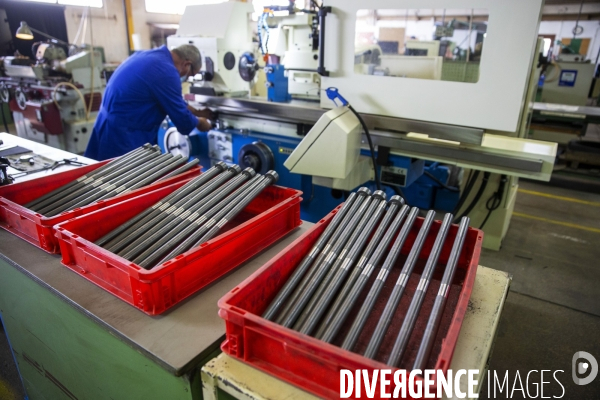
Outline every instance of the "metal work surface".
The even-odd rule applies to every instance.
[[[481,371],[478,382],[480,390],[487,367],[503,308],[511,281],[511,276],[507,273],[479,266],[469,304],[462,326],[450,367],[454,371],[461,369],[476,369]],[[239,399],[284,399],[317,398],[308,393],[224,354],[222,354],[206,364],[202,369],[203,394],[205,400],[215,400],[219,398],[219,392],[223,391],[232,396]],[[461,391],[466,392],[467,383],[465,379],[461,379]]]
[[[555,116],[577,118],[583,119],[588,118],[593,119],[600,118],[600,107],[581,106],[535,102],[533,106],[533,111],[545,116]]]
[[[306,231],[312,224],[307,222],[264,252],[222,279],[160,316],[150,317],[127,304],[111,294],[78,276],[60,264],[60,256],[48,254],[4,230],[0,230],[0,257],[13,267],[41,285],[107,330],[112,334],[157,363],[171,373],[179,376],[194,366],[195,362],[202,359],[218,348],[224,337],[225,323],[218,315],[217,301],[228,291],[249,276],[290,243]]]
[[[39,155],[52,160],[59,161],[65,159],[72,159],[76,157],[76,160],[89,165],[97,162],[98,161],[68,152],[26,139],[4,132],[0,132],[0,140],[2,140],[4,144],[0,146],[0,150],[9,146],[21,146],[30,150],[37,155]],[[59,172],[62,172],[76,167],[68,165],[63,165],[54,170],[49,170],[33,173],[16,179],[16,182],[20,182],[37,178]],[[8,174],[18,173],[19,171],[11,167],[7,168]]]
[[[312,102],[295,100],[290,103],[276,103],[257,98],[232,98],[198,95],[189,95],[194,97],[194,101],[209,107],[218,109],[221,114],[273,119],[284,119],[290,121],[313,124],[328,110],[322,108],[316,103]],[[411,132],[416,132],[427,134],[432,137],[464,143],[481,144],[483,135],[483,129],[441,124],[437,123],[376,115],[368,114],[361,114],[370,129],[386,130],[404,133]]]

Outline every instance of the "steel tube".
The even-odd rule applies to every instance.
[[[330,251],[344,231],[351,220],[360,207],[363,201],[371,194],[370,190],[365,187],[361,187],[356,193],[356,199],[343,217],[339,225],[332,234],[330,239],[320,253],[307,272],[287,300],[283,304],[283,308],[275,320],[279,325],[288,316],[298,299],[304,292],[307,286],[319,269],[319,267],[326,258]]]
[[[447,213],[444,218],[437,235],[419,282],[408,309],[393,347],[388,358],[387,364],[393,366],[398,365],[404,353],[413,330],[434,272],[449,229],[452,223],[453,214]]]
[[[262,315],[262,317],[268,320],[272,320],[281,307],[304,276],[317,256],[322,250],[354,202],[356,197],[356,193],[352,192],[342,207],[337,212],[323,232],[319,237],[308,254],[304,257],[298,266],[294,270],[292,274]]]
[[[154,218],[150,219],[144,224],[134,231],[130,232],[127,236],[112,244],[107,249],[117,254],[124,254],[126,248],[148,229],[158,225],[175,214],[176,216],[201,200],[205,198],[226,182],[237,175],[240,171],[240,167],[236,165],[227,168],[224,173],[220,174],[191,193],[185,198],[180,199],[178,202],[172,202],[166,203],[157,210],[157,214]],[[170,236],[166,235],[159,240],[168,240]],[[173,235],[178,232],[172,232]]]
[[[351,351],[359,337],[381,291],[389,273],[395,264],[400,254],[401,250],[419,212],[418,208],[414,207],[411,210],[394,242],[375,281],[372,286],[351,327],[342,344],[342,348]],[[370,274],[377,264],[370,263],[365,267],[365,271]],[[382,248],[383,253],[387,248]]]
[[[356,286],[360,287],[359,294],[363,286],[360,279],[364,270],[365,266],[372,263],[371,259],[376,251],[385,243],[383,248],[378,255],[380,257],[373,261],[376,265],[393,238],[401,222],[408,211],[409,206],[403,206],[404,200],[399,196],[392,196],[389,202],[389,207],[387,212],[377,229],[347,281],[324,318],[315,336],[323,341],[331,342],[341,326],[340,321],[344,321],[349,310],[354,304],[354,297],[346,299],[353,294]],[[401,215],[397,215],[399,208]],[[329,331],[326,336],[326,331]]]
[[[413,369],[419,369],[424,370],[432,349],[446,304],[449,290],[453,282],[456,269],[464,243],[469,226],[470,219],[464,216],[461,220],[440,286],[428,321],[414,362]]]
[[[249,181],[203,215],[199,215],[198,213],[194,213],[188,217],[189,224],[186,228],[179,232],[167,242],[158,244],[152,246],[146,251],[131,261],[147,269],[165,254],[175,247],[195,232],[196,232],[211,218],[225,206],[232,202],[238,200],[253,187],[257,185],[264,177],[257,175]]]
[[[224,171],[227,167],[225,163],[220,162],[208,170],[204,173],[190,181],[186,184],[169,195],[132,219],[123,224],[96,241],[95,244],[101,246],[105,245],[137,223],[141,221],[146,217],[150,216],[152,213],[163,205],[172,201],[176,202],[185,197],[199,187],[217,175]]]
[[[367,357],[373,359],[376,355],[379,349],[384,336],[391,323],[394,314],[400,301],[412,272],[417,261],[432,223],[435,216],[435,210],[430,210],[427,215],[413,245],[402,270],[398,278],[386,305],[364,354]]]
[[[232,220],[252,201],[267,187],[277,182],[279,176],[275,171],[271,170],[264,175],[262,180],[243,195],[242,200],[236,203],[230,203],[227,207],[220,211],[196,232],[161,260],[157,264],[157,266],[191,249],[200,245],[213,238],[226,224]],[[202,236],[201,232],[205,232]]]
[[[132,157],[133,155],[144,151],[144,147],[140,147],[104,165],[80,177],[75,180],[52,191],[24,205],[28,208],[37,207],[41,203],[52,198],[65,190],[69,189],[91,177],[99,176],[104,173],[112,167],[119,164]],[[148,144],[143,146],[150,146]]]
[[[305,309],[310,309],[309,313],[299,329],[301,333],[311,335],[323,315],[327,310],[352,267],[357,261],[362,251],[367,244],[369,237],[384,213],[387,205],[385,198],[385,192],[381,191],[376,191],[373,195],[374,199],[369,209],[365,214],[359,225],[346,245],[340,256],[330,271],[331,278],[323,281],[322,285],[323,289],[317,292]]]
[[[128,260],[134,258],[148,248],[147,243],[156,243],[163,238],[178,232],[181,228],[187,226],[187,217],[195,212],[201,215],[245,182],[255,176],[256,172],[251,168],[246,168],[242,173],[234,177],[225,184],[218,188],[207,197],[195,204],[190,204],[186,208],[187,203],[182,206],[183,213],[173,213],[164,220],[152,227],[146,232],[117,254]]]
[[[86,205],[98,200],[108,193],[131,181],[139,179],[140,175],[137,171],[130,171],[126,174],[123,174],[119,177],[105,183],[89,193],[85,193],[65,203],[61,203],[61,205],[45,213],[46,216],[53,216],[59,214],[64,211]],[[141,176],[145,176],[173,162],[173,157],[164,157],[171,154],[166,154],[146,163],[142,164],[142,168],[151,168]]]
[[[295,303],[289,313],[280,324],[286,327],[292,327],[317,289],[319,288],[320,284],[329,271],[358,224],[372,202],[372,197],[370,196],[364,199],[356,213],[352,215],[350,221],[344,227],[336,242],[332,247],[326,258],[320,265],[302,293],[300,295]]]

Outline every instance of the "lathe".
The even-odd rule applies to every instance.
[[[557,144],[525,139],[532,100],[539,80],[537,26],[530,21],[539,20],[543,1],[490,3],[482,0],[449,3],[438,0],[429,1],[426,9],[418,2],[399,3],[389,0],[377,0],[372,2],[331,0],[324,3],[312,2],[270,6],[260,10],[256,23],[258,46],[252,44],[250,9],[247,4],[234,2],[187,7],[176,36],[167,38],[169,48],[188,41],[200,49],[203,59],[203,71],[195,77],[185,97],[194,107],[209,107],[220,114],[215,130],[182,135],[166,120],[158,135],[163,150],[198,158],[206,168],[220,161],[251,167],[262,173],[273,168],[281,176],[278,184],[303,190],[302,219],[317,221],[346,198],[349,192],[363,185],[402,195],[410,205],[471,216],[472,225],[485,229],[485,246],[498,250],[509,225],[520,177],[547,181],[551,176]],[[429,19],[434,29],[418,38],[411,34],[422,19]],[[391,25],[396,31],[383,33]]]
[[[72,47],[69,57],[61,46],[50,41],[46,43],[34,43],[33,48],[35,60],[18,55],[0,59],[0,102],[9,103],[18,136],[74,153],[83,153],[86,149],[101,102],[106,80],[102,75],[103,63],[100,51],[96,49],[78,48]]]

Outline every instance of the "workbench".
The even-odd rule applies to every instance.
[[[295,388],[224,355],[215,358],[220,352],[219,347],[225,337],[225,323],[218,315],[217,301],[311,227],[311,223],[305,223],[269,248],[218,281],[159,316],[152,318],[62,266],[59,255],[51,255],[0,228],[0,315],[29,399],[201,399],[204,393],[207,398],[221,397],[225,387],[248,387],[246,391],[232,393],[242,398],[281,398],[308,395]],[[485,370],[511,277],[504,273],[479,267],[471,302],[461,332],[452,364],[453,368],[476,368]],[[25,141],[28,148],[54,159],[70,158],[75,155]],[[266,392],[260,381],[277,390]],[[7,140],[20,142],[24,140],[10,136]],[[202,381],[200,370],[208,362],[202,373]]]
[[[77,275],[60,264],[60,255],[51,255],[4,230],[0,230],[0,314],[28,395],[30,399],[201,399],[199,367],[219,353],[219,346],[225,337],[225,323],[218,315],[217,301],[225,294],[307,230],[313,224],[305,223],[267,250],[215,283],[159,316],[151,317]]]

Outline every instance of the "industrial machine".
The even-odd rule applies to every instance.
[[[193,107],[209,107],[220,114],[217,127],[209,132],[196,132],[188,137],[182,135],[166,120],[159,134],[159,142],[165,151],[180,152],[199,158],[202,165],[208,167],[220,161],[253,167],[258,170],[275,169],[280,175],[279,184],[304,191],[301,211],[303,220],[317,221],[359,186],[379,187],[393,194],[401,194],[410,205],[454,212],[458,216],[468,213],[474,226],[485,228],[485,247],[498,249],[508,228],[520,177],[549,181],[556,152],[556,144],[525,139],[528,123],[528,107],[535,93],[539,76],[536,53],[537,25],[531,23],[539,18],[542,1],[521,2],[514,0],[501,4],[472,0],[472,9],[485,9],[497,22],[488,26],[485,48],[477,62],[477,79],[439,79],[439,69],[433,79],[402,75],[362,73],[356,70],[357,60],[363,65],[381,63],[383,54],[374,46],[359,47],[355,41],[360,14],[377,15],[373,10],[398,8],[397,3],[390,0],[376,0],[366,4],[359,0],[331,0],[321,4],[312,1],[300,10],[293,1],[289,6],[267,7],[258,22],[261,42],[268,24],[270,43],[264,57],[267,64],[267,98],[197,93],[191,90],[185,97]],[[297,53],[307,64],[300,68],[291,53],[278,50],[281,40],[270,41],[288,26],[287,39],[299,32],[312,45]],[[319,103],[302,96],[289,78],[298,71],[313,74],[304,84],[318,84]],[[228,24],[218,5],[198,6],[217,25]],[[448,3],[436,0],[427,6],[446,11]],[[287,78],[288,90],[277,93],[273,90]],[[187,7],[180,30],[189,29],[182,25],[193,7]],[[465,77],[467,63],[462,63],[458,75]],[[291,22],[305,21],[303,30]],[[416,59],[430,55],[405,57]],[[234,79],[244,81],[240,73]],[[271,51],[283,56],[274,58]],[[502,55],[513,54],[510,60]]]
[[[70,48],[71,55],[67,56],[64,48],[50,41],[46,43],[33,44],[35,60],[23,56],[5,57],[0,60],[0,101],[8,103],[13,116],[18,136],[46,144],[53,147],[75,153],[84,153],[94,125],[96,114],[100,107],[103,93],[106,83],[101,73],[104,67],[99,49]]]
[[[201,72],[194,78],[189,93],[209,95],[216,95],[239,96],[248,95],[258,69],[251,37],[248,14],[254,10],[250,3],[228,2],[220,4],[211,4],[203,6],[187,6],[186,11],[182,17],[176,35],[167,37],[167,46],[170,50],[183,44],[192,44],[200,50],[202,61]]]

